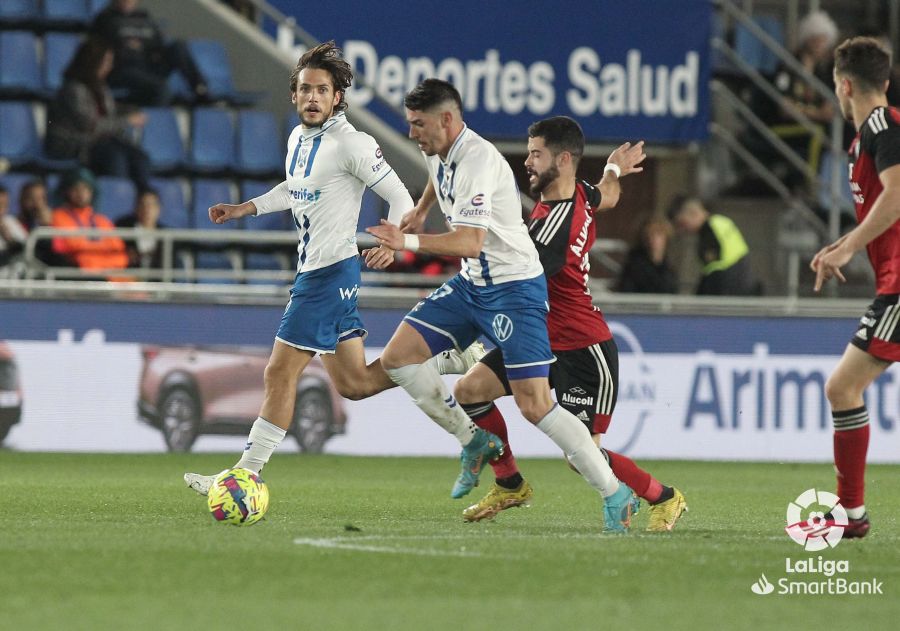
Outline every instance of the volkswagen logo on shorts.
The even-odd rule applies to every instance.
[[[499,342],[500,341],[504,341],[508,339],[513,332],[513,324],[510,318],[502,313],[495,316],[492,322],[492,329]]]

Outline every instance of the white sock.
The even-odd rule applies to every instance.
[[[258,473],[268,461],[273,452],[283,440],[286,434],[285,430],[259,417],[253,424],[248,437],[248,441],[242,456],[235,466],[248,469]]]
[[[445,351],[438,354],[427,360],[424,364],[433,367],[440,375],[451,374],[458,374],[454,372],[456,368],[453,357],[445,357],[445,353],[449,353],[451,351]]]
[[[600,492],[603,497],[608,497],[618,491],[619,483],[602,453],[594,443],[588,430],[576,417],[558,405],[554,406],[536,426],[556,443],[590,485]]]
[[[468,445],[478,428],[466,414],[450,393],[433,364],[413,364],[386,371],[393,381],[407,392],[421,410],[440,426],[457,438],[462,446]]]
[[[845,508],[848,517],[851,519],[861,519],[865,515],[866,511],[864,504],[853,508]]]

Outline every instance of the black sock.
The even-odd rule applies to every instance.
[[[520,473],[518,472],[508,477],[496,479],[497,485],[505,489],[512,490],[516,489],[521,485],[524,480]]]
[[[659,504],[673,498],[674,496],[674,489],[671,487],[663,485],[662,487],[662,491],[659,498],[653,502],[648,502],[652,505]]]

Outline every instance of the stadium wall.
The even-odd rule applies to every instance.
[[[854,329],[854,320],[845,318],[616,315],[609,318],[620,349],[620,402],[605,444],[640,458],[789,461],[829,461],[831,456],[831,424],[823,385]],[[261,306],[27,301],[0,301],[0,341],[7,340],[21,377],[21,400],[13,395],[0,396],[2,404],[22,403],[22,420],[5,440],[8,447],[20,450],[143,452],[165,450],[159,431],[140,421],[136,406],[146,345],[226,347],[235,354],[268,348],[281,315],[281,307]],[[346,402],[347,433],[333,438],[324,449],[331,453],[386,455],[456,455],[456,442],[420,414],[403,392],[395,389],[367,401]],[[900,463],[895,445],[900,419],[900,386],[890,370],[869,390],[868,403],[872,419],[870,461]],[[555,446],[520,417],[509,399],[501,407],[510,421],[513,445],[518,455],[558,456]],[[363,315],[369,330],[369,359],[375,359],[405,312],[394,309],[367,309]],[[236,451],[243,447],[244,437],[202,436],[193,448],[200,451]],[[284,450],[296,450],[292,442]]]

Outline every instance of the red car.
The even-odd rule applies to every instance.
[[[5,342],[0,341],[0,444],[5,439],[11,427],[20,421],[22,409],[22,394],[18,371],[12,351]]]
[[[142,350],[144,361],[140,384],[138,407],[141,418],[162,431],[168,450],[187,453],[199,435],[206,434],[246,435],[258,415],[264,396],[264,371],[271,350],[259,347],[183,347],[145,346]],[[330,436],[344,433],[347,421],[342,399],[333,386],[318,357],[305,369],[298,382],[294,421],[290,430],[303,452],[320,453]]]

